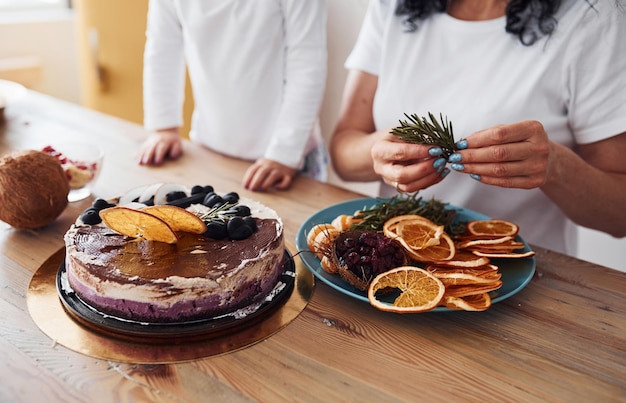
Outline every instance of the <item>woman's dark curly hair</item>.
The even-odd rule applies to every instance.
[[[543,36],[550,36],[556,27],[557,22],[554,16],[561,5],[561,0],[510,0],[506,10],[506,32],[517,36],[523,45],[530,46]],[[405,23],[410,31],[415,31],[417,27],[417,21],[426,19],[433,13],[446,11],[449,0],[399,0],[395,13],[399,16],[406,16]]]

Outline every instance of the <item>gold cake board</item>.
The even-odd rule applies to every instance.
[[[191,339],[156,341],[148,337],[127,337],[121,338],[100,328],[86,325],[68,313],[63,306],[56,289],[56,281],[57,273],[65,255],[65,248],[62,248],[47,259],[35,273],[29,285],[27,296],[27,304],[31,317],[40,329],[57,344],[91,357],[129,363],[170,363],[188,361],[232,352],[248,347],[269,337],[283,328],[296,318],[304,309],[311,298],[314,288],[314,278],[312,273],[307,270],[299,257],[293,257],[296,269],[295,283],[291,294],[283,304],[270,312],[267,317],[258,320],[252,325],[214,336],[207,335],[207,338],[198,337]]]

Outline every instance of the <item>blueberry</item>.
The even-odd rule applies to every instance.
[[[88,225],[95,225],[101,222],[102,221],[99,215],[99,211],[94,208],[88,208],[81,214],[80,218],[83,222],[84,223]]]
[[[256,220],[256,219],[251,216],[247,216],[243,218],[244,222],[249,226],[250,226],[254,233],[258,228]]]
[[[242,217],[250,216],[251,214],[250,208],[248,206],[242,205],[237,205],[233,207],[232,210],[236,211],[236,215]]]
[[[235,192],[230,192],[222,196],[224,200],[225,201],[233,204],[238,202],[239,200],[239,195]]]
[[[200,193],[207,193],[209,192],[205,192],[204,187],[199,185],[196,185],[191,188],[191,195],[197,194]]]
[[[228,235],[226,223],[216,222],[210,222],[206,224],[207,229],[203,235],[217,240],[225,238]]]
[[[97,210],[102,210],[102,209],[110,207],[110,203],[104,199],[99,198],[99,199],[94,200],[91,207]]]
[[[187,197],[187,194],[183,191],[179,191],[181,190],[177,191],[173,191],[166,194],[166,202],[170,202],[172,201],[181,199]]]
[[[208,207],[215,207],[224,203],[224,201],[222,197],[213,192],[209,193],[207,193],[202,203],[204,205]]]
[[[213,186],[209,185],[207,185],[203,187],[203,192],[206,193],[214,192],[214,190]]]
[[[248,238],[253,232],[252,228],[248,225],[245,222],[242,217],[234,217],[229,220],[227,225],[228,235],[232,240],[242,240]]]

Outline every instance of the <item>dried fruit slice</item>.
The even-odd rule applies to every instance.
[[[432,274],[443,282],[446,287],[455,286],[468,285],[487,284],[494,283],[500,280],[501,274],[488,269],[488,272],[493,272],[484,274],[478,273],[465,272],[461,270],[457,271],[433,271]]]
[[[335,228],[332,224],[318,224],[313,227],[307,235],[307,244],[309,248],[318,258],[322,259],[323,256],[331,254],[333,240],[339,235],[340,231]]]
[[[368,289],[368,298],[372,306],[384,311],[400,313],[416,313],[428,311],[438,306],[443,297],[445,290],[443,283],[429,272],[421,268],[410,266],[402,266],[380,274],[373,279]],[[393,291],[394,290],[399,290],[400,294],[391,305],[380,300],[382,293]]]
[[[156,205],[143,208],[142,211],[158,217],[164,221],[176,232],[188,232],[198,234],[203,234],[207,229],[206,225],[202,219],[194,213],[180,207],[169,205]]]
[[[519,232],[519,227],[514,223],[505,220],[497,219],[488,219],[486,220],[477,220],[469,221],[466,227],[467,233],[476,237],[495,237],[514,236]]]
[[[143,211],[121,206],[117,206],[101,210],[99,214],[105,225],[120,234],[135,238],[141,238],[147,240],[165,242],[171,244],[176,243],[178,239],[177,235],[167,223],[161,219],[153,215]]]
[[[321,257],[321,259],[320,264],[323,270],[328,273],[331,274],[338,274],[339,270],[339,268],[335,262],[331,258],[331,257],[325,255]]]
[[[430,220],[422,216],[414,214],[408,214],[406,215],[400,215],[389,218],[383,225],[383,232],[387,237],[394,238],[400,236],[399,229],[399,224],[403,222],[410,221],[419,221],[433,223]]]
[[[482,293],[480,294],[474,295],[461,298],[457,297],[447,296],[444,297],[444,303],[446,307],[450,309],[470,311],[483,311],[487,309],[491,306],[491,296],[487,293]]]
[[[497,290],[501,287],[503,283],[500,279],[486,284],[474,284],[470,285],[450,286],[445,288],[445,296],[460,297],[458,298],[464,297],[486,293]]]
[[[313,250],[316,255],[320,258],[323,256],[330,256],[332,253],[334,239],[340,234],[340,231],[333,227],[325,230],[318,233],[313,242]]]
[[[398,224],[397,232],[401,238],[400,242],[404,244],[409,248],[415,250],[421,250],[440,244],[440,239],[444,233],[444,227],[436,224],[431,221],[425,221],[422,219],[414,219],[402,221]]]
[[[487,247],[495,245],[499,245],[510,244],[514,237],[508,236],[501,237],[495,238],[478,238],[474,236],[461,241],[456,243],[458,248],[463,249],[477,246],[481,246]],[[523,248],[524,244],[523,243],[519,243]]]
[[[477,268],[482,267],[487,265],[491,262],[487,257],[479,256],[475,254],[468,251],[462,250],[457,249],[455,254],[452,259],[445,261],[440,261],[436,262],[438,266],[450,267],[455,268]]]
[[[337,230],[332,224],[324,223],[320,224],[314,225],[311,229],[307,234],[307,245],[311,251],[316,252],[315,244],[314,242],[319,233],[324,231],[333,230]]]
[[[423,249],[416,250],[414,249],[409,250],[409,256],[415,260],[421,262],[437,262],[448,261],[454,258],[456,254],[456,248],[454,242],[448,234],[444,232],[440,236],[438,244],[429,246]]]
[[[344,214],[337,216],[331,223],[332,225],[340,231],[344,231],[349,229],[352,225],[354,220],[353,216],[349,215]]]
[[[531,257],[535,255],[534,251],[519,252],[501,253],[496,252],[492,253],[487,253],[479,251],[473,251],[472,253],[476,255],[481,257],[492,258],[522,258]]]

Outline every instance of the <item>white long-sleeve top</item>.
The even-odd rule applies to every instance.
[[[144,126],[150,130],[181,126],[184,95],[185,65],[188,70],[193,89],[194,107],[190,137],[193,141],[225,154],[249,160],[265,157],[294,168],[301,167],[305,154],[323,142],[318,123],[318,115],[324,92],[327,65],[326,30],[326,0],[150,0],[149,6],[144,59]]]

